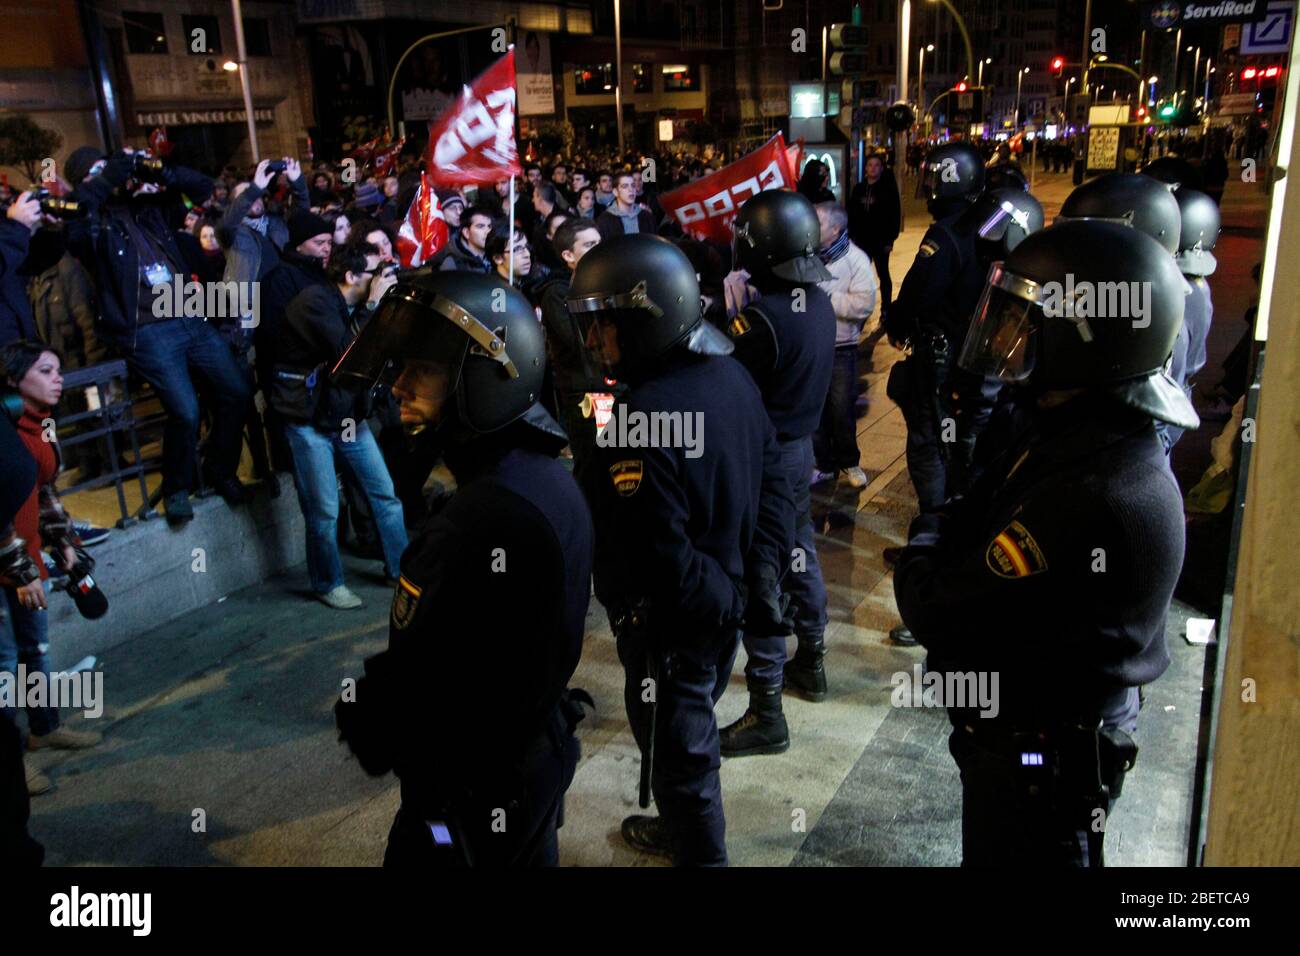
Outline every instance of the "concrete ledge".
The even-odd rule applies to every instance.
[[[49,597],[51,663],[54,670],[71,666],[85,656],[113,647],[305,561],[305,530],[293,483],[288,475],[280,475],[280,497],[272,498],[259,488],[251,504],[232,510],[219,496],[193,500],[195,519],[176,530],[169,527],[162,516],[114,533],[91,551],[97,562],[95,577],[109,599],[109,612],[97,621],[85,620],[67,594],[54,593]]]

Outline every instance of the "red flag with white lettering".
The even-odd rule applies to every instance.
[[[505,56],[473,81],[472,86],[463,87],[458,100],[437,120],[430,133],[426,164],[432,182],[439,187],[492,184],[522,172],[514,136],[516,91],[515,86],[514,54],[512,46]]]
[[[796,167],[782,135],[778,133],[763,146],[714,173],[664,194],[659,199],[665,213],[674,216],[685,232],[696,238],[727,244],[732,241],[731,223],[743,203],[754,194],[771,189],[793,189],[797,181]]]
[[[449,232],[447,224],[428,174],[424,173],[412,203],[399,228],[396,245],[401,265],[405,268],[416,268],[431,258],[447,243]]]
[[[396,167],[399,156],[405,144],[404,136],[397,141],[375,150],[372,155],[370,161],[375,174],[380,177],[388,175]]]

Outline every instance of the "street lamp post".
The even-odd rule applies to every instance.
[[[993,58],[986,58],[981,60],[978,67],[978,78],[977,87],[983,88],[982,78],[983,70],[986,64],[991,64]]]
[[[1029,67],[1025,66],[1017,72],[1017,88],[1015,104],[1014,123],[1014,128],[1018,131],[1021,125],[1019,113],[1021,98],[1021,87],[1023,76],[1029,72]]]
[[[920,109],[920,116],[925,117],[925,111],[924,80],[923,81],[924,69],[924,56],[926,52],[934,52],[934,44],[928,44],[919,49],[918,74],[918,105]]]
[[[244,101],[251,153],[255,164],[260,162],[260,152],[255,123],[255,116],[248,69],[240,0],[232,0],[232,16],[234,21],[238,70],[240,78],[242,95]]]

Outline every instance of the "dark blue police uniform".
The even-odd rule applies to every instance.
[[[386,709],[368,718],[379,734],[398,737],[392,764],[401,781],[402,804],[389,837],[385,865],[553,866],[557,861],[556,828],[562,822],[563,796],[579,760],[565,688],[580,659],[590,587],[594,531],[586,501],[571,475],[553,456],[530,447],[530,430],[518,424],[445,452],[459,488],[444,509],[430,518],[404,554],[391,612],[389,651],[367,662],[367,677],[378,670],[387,690],[381,697]],[[490,707],[483,702],[485,676],[491,691]],[[450,834],[454,846],[437,842]]]
[[[902,371],[906,384],[902,395],[890,394],[901,407],[907,426],[907,466],[923,512],[936,510],[949,495],[960,492],[966,483],[975,441],[989,419],[999,386],[959,369],[955,363],[983,288],[986,272],[977,255],[974,233],[956,227],[960,212],[934,222],[927,231],[890,312],[886,331],[894,338],[909,340],[913,349]],[[944,428],[949,419],[953,430],[946,452]]]
[[[981,477],[968,495],[949,502],[942,511],[919,515],[895,571],[895,593],[903,620],[929,652],[928,669],[943,675],[998,675],[998,692],[991,708],[946,699],[953,728],[949,744],[963,781],[963,856],[965,865],[1085,865],[1099,862],[1104,820],[1136,752],[1130,736],[1136,724],[1138,687],[1157,679],[1169,664],[1164,625],[1184,554],[1182,499],[1150,417],[1104,396],[1085,395],[1051,412],[1039,412],[1024,438]]]
[[[836,330],[835,314],[830,299],[820,288],[812,285],[764,295],[729,323],[728,330],[736,346],[736,357],[751,371],[780,444],[781,465],[794,500],[794,554],[779,565],[785,572],[781,582],[783,592],[789,595],[795,635],[818,645],[822,643],[827,622],[827,596],[816,548],[812,524],[810,481],[814,466],[813,435],[819,425],[829,388],[833,367]],[[785,636],[744,635],[747,683],[751,689],[781,687],[787,653]],[[767,340],[762,344],[749,344],[760,336]],[[774,356],[769,343],[775,342]]]
[[[1191,293],[1186,297],[1184,307],[1184,319],[1174,346],[1170,371],[1171,378],[1181,386],[1186,394],[1191,397],[1193,380],[1206,363],[1208,335],[1213,316],[1213,307],[1209,284],[1203,276],[1184,275],[1191,288]],[[1185,431],[1180,427],[1161,422],[1156,426],[1167,451],[1171,450]]]
[[[739,628],[746,607],[746,570],[754,561],[780,568],[790,548],[790,494],[780,467],[776,438],[751,378],[733,358],[674,352],[658,375],[634,385],[617,404],[588,478],[597,535],[595,593],[610,614],[625,675],[625,699],[630,723],[643,756],[649,751],[652,733],[655,741],[651,790],[670,837],[676,865],[726,865],[725,829],[719,779],[720,755],[714,704],[722,694],[738,645]],[[684,447],[617,446],[616,423],[621,416],[650,416],[664,412],[700,416],[703,428],[698,457]],[[652,728],[651,694],[658,703]],[[638,624],[628,621],[635,608]]]

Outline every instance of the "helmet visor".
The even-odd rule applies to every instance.
[[[1001,262],[995,262],[990,269],[988,281],[974,313],[969,331],[958,359],[959,366],[972,374],[1005,382],[1024,382],[1034,368],[1036,335],[1041,308],[1038,302],[1040,295],[1037,283],[1006,273]]]
[[[435,363],[446,368],[449,379],[448,392],[456,390],[465,358],[471,350],[501,364],[511,378],[519,375],[508,353],[504,337],[443,296],[413,287],[404,287],[389,293],[331,371],[335,381],[353,381],[373,385],[383,380],[392,383],[407,362]]]

